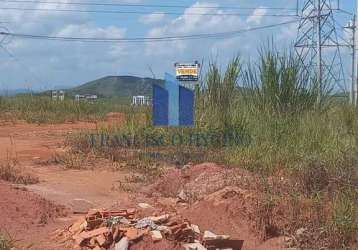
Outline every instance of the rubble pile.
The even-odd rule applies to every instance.
[[[144,237],[150,238],[153,244],[160,241],[165,240],[172,241],[182,246],[181,248],[186,250],[225,249],[240,250],[244,241],[238,240],[231,240],[229,235],[217,235],[209,231],[201,232],[198,226],[193,224],[186,220],[175,214],[165,214],[158,216],[151,216],[142,218],[138,218],[135,209],[127,209],[116,211],[108,211],[101,209],[91,209],[86,215],[64,230],[57,232],[57,238],[61,238],[63,242],[70,241],[74,249],[89,249],[100,250],[105,249],[126,250],[137,243],[144,239]]]

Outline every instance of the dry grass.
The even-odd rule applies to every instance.
[[[60,165],[65,169],[72,169],[79,170],[94,169],[95,166],[101,164],[96,164],[98,157],[95,155],[89,150],[84,153],[73,147],[69,147],[69,145],[67,141],[66,144],[66,149],[62,151],[55,152],[47,163],[48,164],[56,164]]]
[[[25,184],[23,185],[35,184],[39,182],[39,178],[30,173],[26,171],[15,163],[16,162],[7,161],[7,162],[0,164],[0,179],[9,182],[17,184]]]
[[[5,237],[4,235],[0,234],[0,250],[9,250],[14,249],[13,242]]]

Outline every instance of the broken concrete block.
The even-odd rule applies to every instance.
[[[203,237],[204,240],[226,240],[230,238],[230,236],[228,235],[217,235],[209,231],[205,231]]]
[[[154,242],[159,241],[163,239],[163,237],[160,231],[156,230],[152,231],[151,232],[152,239]]]
[[[183,244],[184,249],[187,250],[207,250],[207,248],[206,248],[200,243],[186,243],[188,244]]]
[[[165,215],[153,217],[149,217],[147,218],[151,220],[155,223],[160,224],[165,222],[168,221],[169,217],[170,219],[170,215],[169,214],[165,214]]]
[[[217,237],[218,236],[210,231],[205,231],[203,237],[204,240],[216,239]]]
[[[202,233],[200,231],[199,226],[195,225],[196,224],[191,224],[190,226],[193,231],[198,234]]]
[[[214,233],[209,231],[205,231],[204,234],[203,239],[206,240],[226,240],[230,239],[230,235],[220,235],[214,234]]]
[[[115,250],[128,250],[129,243],[129,239],[127,237],[123,237],[119,242],[115,244]]]
[[[152,208],[154,207],[149,204],[145,203],[139,203],[138,205],[139,207],[145,209]]]

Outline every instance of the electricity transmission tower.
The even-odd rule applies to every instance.
[[[336,86],[342,86],[344,79],[343,66],[340,51],[340,46],[336,28],[336,22],[334,17],[332,0],[304,0],[303,6],[300,15],[301,17],[299,25],[297,39],[295,45],[296,52],[300,60],[304,66],[304,70],[309,74],[310,78],[314,82],[317,93],[317,104],[321,102],[322,93],[329,88]]]

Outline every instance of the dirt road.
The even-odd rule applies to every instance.
[[[245,208],[238,190],[234,196],[227,198],[223,202],[219,202],[215,197],[219,188],[217,188],[210,193],[205,193],[202,200],[190,205],[178,206],[173,197],[178,190],[173,190],[174,195],[170,196],[167,192],[170,188],[163,181],[147,186],[137,185],[131,191],[117,188],[131,173],[127,170],[113,171],[109,162],[103,161],[95,162],[95,170],[65,170],[62,165],[54,164],[49,161],[56,151],[61,149],[67,134],[84,129],[93,129],[97,125],[93,123],[74,123],[50,125],[38,125],[20,123],[16,124],[0,124],[0,162],[5,162],[15,158],[19,165],[30,171],[39,178],[40,182],[34,185],[28,185],[23,189],[4,182],[0,182],[0,196],[7,198],[0,201],[0,211],[10,219],[0,220],[0,229],[4,229],[14,237],[21,240],[16,244],[27,247],[31,245],[31,249],[61,249],[56,242],[51,241],[51,234],[54,230],[70,224],[76,217],[72,211],[85,211],[90,208],[133,207],[139,209],[138,204],[144,202],[150,204],[159,211],[174,210],[197,224],[203,229],[209,229],[218,233],[229,234],[233,237],[244,240],[244,250],[269,249],[283,249],[283,240],[281,236],[262,243],[254,232],[250,228],[250,223],[240,210]],[[186,181],[186,185],[192,185],[195,190],[201,188],[194,186],[201,178],[207,180],[207,176],[202,177],[202,173],[210,173],[210,178],[224,172],[219,168],[206,165],[185,173],[190,176],[191,182]],[[169,174],[167,182],[173,187]],[[204,184],[209,186],[204,190],[210,190],[210,182]],[[174,177],[177,170],[173,170]]]

